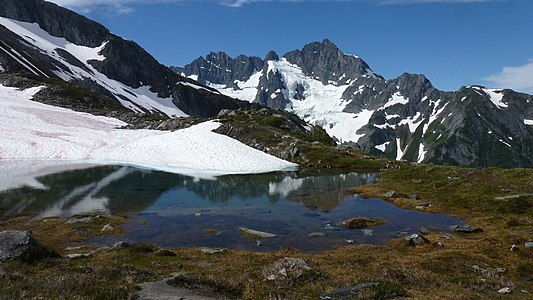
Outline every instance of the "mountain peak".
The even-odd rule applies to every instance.
[[[266,63],[266,61],[275,60],[279,60],[279,58],[278,54],[274,51],[270,50],[272,51],[269,51],[264,60]]]

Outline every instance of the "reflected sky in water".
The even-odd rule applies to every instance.
[[[222,176],[215,179],[203,179],[180,175],[121,166],[79,166],[68,168],[45,168],[49,173],[43,171],[43,167],[37,165],[38,171],[26,173],[35,175],[33,179],[23,178],[26,186],[0,191],[0,218],[4,219],[18,215],[31,215],[36,217],[63,216],[86,213],[120,214],[129,216],[127,225],[128,233],[122,236],[96,241],[104,243],[125,239],[135,242],[153,242],[163,246],[184,247],[202,246],[236,248],[270,251],[283,247],[293,247],[303,251],[319,251],[346,244],[346,240],[352,240],[356,243],[366,243],[379,244],[405,233],[415,233],[421,225],[441,231],[449,231],[448,227],[460,221],[443,214],[430,214],[400,209],[380,199],[365,199],[345,193],[348,188],[373,182],[377,177],[377,173],[357,173],[329,175],[308,175],[296,173],[282,173]],[[341,221],[354,217],[383,218],[386,224],[366,230],[350,230],[337,225]],[[260,247],[255,240],[244,237],[238,227],[245,227],[277,234],[275,238],[263,239]],[[216,235],[205,234],[207,229],[216,230]],[[324,236],[308,236],[314,232]]]

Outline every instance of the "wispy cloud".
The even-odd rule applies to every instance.
[[[378,2],[379,4],[388,5],[396,5],[417,4],[421,4],[442,3],[473,3],[494,2],[505,2],[509,0],[379,0]]]
[[[471,3],[496,2],[508,1],[506,0],[47,0],[62,6],[77,9],[81,11],[90,11],[96,9],[103,9],[120,14],[125,14],[133,12],[132,5],[137,4],[177,3],[194,2],[194,1],[203,2],[211,2],[230,7],[238,8],[250,4],[261,2],[353,2],[373,2],[379,5],[396,5],[434,3]]]
[[[527,64],[520,66],[510,66],[504,67],[500,72],[484,78],[485,81],[489,82],[496,87],[501,88],[510,88],[517,91],[533,94],[533,58]]]

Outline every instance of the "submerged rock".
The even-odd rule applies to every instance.
[[[421,234],[426,235],[431,233],[431,231],[427,228],[423,226],[419,228],[418,231]]]
[[[54,253],[46,249],[36,240],[32,236],[32,231],[25,231],[9,230],[0,232],[0,261],[4,261],[19,258],[31,261],[44,257],[56,255]]]
[[[320,232],[314,232],[307,235],[310,237],[322,237],[327,235],[326,233]]]
[[[274,234],[266,232],[259,231],[243,227],[240,227],[239,230],[244,233],[251,236],[259,238],[269,238],[276,237],[276,234]]]
[[[360,229],[369,227],[373,226],[377,226],[383,224],[384,222],[383,220],[379,219],[358,218],[353,218],[351,219],[340,222],[342,223],[340,224],[350,229]]]
[[[451,227],[452,230],[456,232],[463,233],[478,233],[483,232],[483,229],[478,227],[474,227],[474,226],[467,224],[463,224],[465,225],[456,225]]]

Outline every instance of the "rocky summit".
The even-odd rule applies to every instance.
[[[355,145],[369,153],[395,159],[417,162],[482,167],[494,166],[509,167],[533,167],[533,96],[508,90],[491,89],[480,86],[465,86],[454,92],[438,91],[424,75],[406,73],[396,78],[388,80],[377,74],[359,57],[344,53],[327,39],[322,42],[316,42],[305,45],[301,50],[291,51],[281,57],[271,51],[264,59],[241,55],[233,59],[221,51],[199,58],[187,66],[171,68],[178,74],[194,79],[231,97],[295,113],[309,123],[321,126],[340,143]]]

